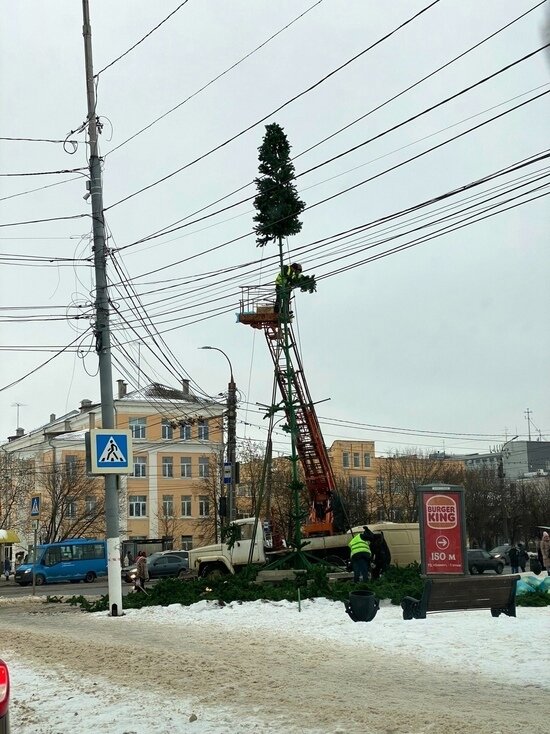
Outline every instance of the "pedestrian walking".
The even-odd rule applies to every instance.
[[[354,583],[358,583],[361,577],[364,582],[368,582],[370,569],[371,551],[368,536],[373,534],[366,527],[363,533],[354,535],[349,542],[348,545],[350,552],[351,563],[354,575]]]
[[[529,559],[529,555],[524,546],[523,543],[518,543],[518,564],[522,572],[526,572],[526,566]]]
[[[513,544],[510,548],[508,553],[510,561],[511,571],[512,574],[518,573],[519,569],[519,552],[517,547]]]
[[[542,538],[540,544],[540,550],[542,558],[542,564],[544,568],[546,568],[548,574],[550,577],[550,537],[547,531],[543,531]]]
[[[11,573],[11,562],[10,560],[7,556],[4,561],[4,573],[6,581],[8,581]]]
[[[140,592],[146,593],[145,588],[145,583],[149,577],[147,566],[147,559],[145,551],[139,551],[136,561],[136,568],[135,591]]]

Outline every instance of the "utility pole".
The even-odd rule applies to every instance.
[[[229,523],[236,519],[236,504],[235,500],[236,490],[236,434],[237,412],[237,392],[236,385],[233,374],[232,364],[228,356],[222,349],[211,346],[203,346],[198,349],[212,350],[220,352],[224,356],[228,363],[230,370],[230,379],[228,385],[227,410],[227,461],[230,465],[230,480],[227,491],[227,509],[226,522]]]
[[[529,408],[527,408],[524,413],[525,413],[528,424],[528,439],[530,443],[531,441],[531,423],[530,416],[532,412]]]
[[[108,288],[106,273],[106,248],[102,188],[101,164],[98,147],[98,131],[92,51],[91,29],[88,0],[82,0],[83,14],[83,29],[87,94],[88,128],[90,151],[89,161],[91,206],[92,210],[94,262],[96,286],[96,319],[95,328],[96,348],[99,364],[102,428],[106,429],[114,428],[114,410],[110,336]],[[118,486],[118,474],[106,474],[105,479],[105,503],[108,568],[108,590],[110,615],[115,617],[122,615],[122,594],[119,525]]]
[[[498,471],[499,487],[502,506],[502,520],[503,526],[504,542],[508,542],[508,533],[509,535],[507,509],[508,511],[507,502],[505,496],[505,474],[503,461],[504,455],[504,450],[507,445],[519,437],[517,435],[504,443],[501,448],[498,466]]]
[[[237,404],[236,384],[233,377],[233,373],[231,371],[230,381],[228,385],[228,398],[227,402],[228,412],[228,441],[227,454],[231,469],[231,480],[229,485],[228,498],[228,515],[230,523],[236,519],[236,506],[235,497],[236,493],[235,489],[236,479],[236,422],[237,414],[236,410]]]

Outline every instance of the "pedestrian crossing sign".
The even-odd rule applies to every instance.
[[[31,517],[39,517],[40,515],[40,496],[33,496],[31,499]]]
[[[121,429],[95,429],[90,432],[90,474],[105,474],[114,473],[118,474],[129,473],[133,472],[132,439],[130,431]]]

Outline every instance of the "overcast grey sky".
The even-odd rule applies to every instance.
[[[317,294],[297,294],[296,321],[309,388],[318,405],[327,445],[337,438],[375,439],[378,453],[410,446],[459,452],[484,450],[516,434],[526,438],[525,408],[531,408],[533,423],[549,439],[549,244],[548,158],[385,224],[379,220],[545,152],[549,145],[550,94],[528,101],[550,90],[550,67],[543,51],[417,119],[297,179],[307,206],[335,197],[304,212],[302,232],[288,241],[289,257],[319,277]],[[141,297],[140,317],[151,319],[173,353],[163,365],[143,344],[140,349],[141,385],[149,378],[174,385],[179,362],[205,392],[215,396],[227,387],[228,367],[221,354],[197,350],[207,343],[228,353],[241,394],[239,436],[265,438],[265,423],[254,404],[271,400],[272,367],[262,334],[235,323],[239,286],[273,282],[275,248],[255,248],[251,201],[137,246],[134,242],[185,218],[187,223],[254,195],[251,185],[212,207],[212,203],[253,180],[265,121],[193,165],[125,201],[121,200],[171,174],[265,117],[284,126],[295,156],[362,116],[537,5],[535,0],[440,0],[418,18],[274,115],[269,114],[429,5],[428,0],[307,0],[191,0],[126,56],[101,72],[180,4],[94,0],[90,4],[104,164],[104,201],[111,248],[124,248],[114,256]],[[0,228],[0,388],[12,383],[84,333],[90,321],[65,318],[88,313],[94,277],[88,263],[22,261],[25,255],[84,259],[91,254],[89,206],[84,200],[85,177],[73,174],[0,178],[1,223],[80,215],[86,217]],[[81,3],[73,0],[2,3],[0,137],[63,139],[86,119]],[[547,2],[461,59],[295,161],[298,174],[376,136],[540,48]],[[16,403],[21,403],[19,424],[29,430],[79,405],[81,398],[98,399],[97,361],[89,332],[76,342],[81,352],[67,351],[17,385],[0,391],[0,436],[2,441],[16,429]],[[78,133],[79,149],[71,156],[59,144],[0,140],[0,174],[86,168],[84,133]],[[110,292],[120,316],[112,316],[115,340],[113,376],[136,386],[137,339],[146,337],[122,285]],[[125,141],[238,61],[310,7],[309,12],[227,74],[132,140]],[[507,207],[508,211],[365,264],[369,257]],[[502,117],[348,192],[335,195],[497,115]],[[371,229],[327,245],[316,241],[371,222]],[[110,278],[117,284],[121,277],[110,261]],[[156,355],[166,349],[146,338]],[[388,433],[383,426],[413,431]]]

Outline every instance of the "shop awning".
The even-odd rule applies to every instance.
[[[20,539],[18,535],[15,531],[10,529],[6,530],[4,529],[0,529],[0,544],[11,543],[20,543]]]

